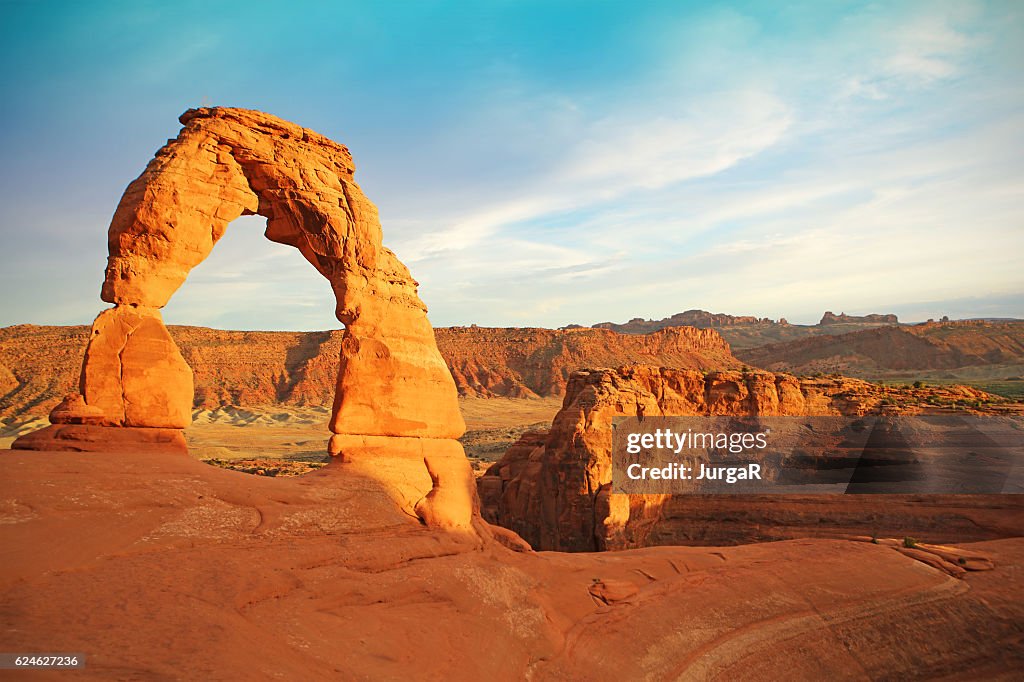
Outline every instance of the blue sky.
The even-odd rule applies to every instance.
[[[357,162],[357,181],[380,209],[386,244],[411,268],[435,325],[547,326],[665,316],[691,307],[814,323],[825,309],[850,313],[895,312],[906,318],[1024,315],[1024,5],[1018,2],[410,2],[0,2],[3,106],[0,110],[1,325],[86,323],[105,305],[98,300],[109,220],[124,188],[178,129],[177,116],[189,107],[207,104],[260,108],[348,144]],[[262,218],[239,219],[164,311],[167,322],[241,329],[319,329],[336,327],[329,285],[293,250],[262,238]]]

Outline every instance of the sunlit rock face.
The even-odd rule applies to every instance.
[[[78,425],[84,428],[182,429],[189,424],[193,397],[192,374],[166,329],[159,313],[195,266],[208,256],[230,222],[242,215],[258,214],[267,218],[267,238],[294,247],[330,282],[336,298],[336,316],[345,326],[330,430],[334,433],[328,450],[342,461],[354,464],[367,458],[398,460],[376,469],[390,471],[397,500],[434,524],[468,527],[476,498],[470,471],[457,439],[465,431],[454,382],[437,348],[414,278],[383,243],[377,210],[353,180],[355,168],[349,149],[312,131],[261,112],[229,108],[202,108],[184,112],[181,133],[158,151],[141,175],[128,186],[115,212],[108,233],[109,258],[100,298],[116,307],[102,312],[94,323],[79,385],[88,408],[102,411],[102,425]],[[104,440],[101,435],[62,443],[58,429],[17,444],[32,449],[88,449]]]
[[[613,419],[624,416],[859,416],[884,410],[888,413],[917,413],[928,397],[946,389],[895,389],[845,377],[802,378],[759,370],[707,372],[637,365],[619,368],[578,371],[570,377],[563,405],[548,431],[526,433],[478,481],[484,520],[513,530],[538,550],[582,551],[615,550],[655,545],[696,544],[720,545],[818,535],[829,536],[869,535],[876,532],[968,541],[1006,536],[1005,505],[1012,505],[1018,518],[1022,504],[1008,500],[996,511],[989,496],[893,495],[856,496],[612,494]],[[966,387],[955,387],[978,399],[986,394]]]

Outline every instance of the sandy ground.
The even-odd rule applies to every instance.
[[[264,408],[243,408],[225,407],[214,410],[195,410],[193,424],[186,432],[191,454],[196,458],[239,469],[251,473],[261,469],[268,470],[263,460],[317,464],[326,462],[326,442],[330,434],[327,427],[330,411],[327,407],[268,406]],[[459,401],[468,430],[462,440],[468,456],[479,473],[499,457],[528,428],[546,428],[561,406],[561,398],[536,399],[464,398]],[[304,473],[310,466],[277,467],[279,473]]]
[[[723,548],[667,547],[597,554],[515,553],[483,535],[455,535],[431,531],[399,511],[380,484],[337,462],[303,477],[265,478],[210,467],[187,457],[142,453],[76,453],[10,452],[0,454],[0,629],[5,650],[85,653],[86,669],[73,673],[19,673],[17,679],[267,679],[624,680],[1015,679],[1024,664],[1024,540],[1002,540],[973,546],[992,555],[996,569],[957,579],[886,546],[837,540],[802,540]]]
[[[527,399],[495,398],[461,398],[459,402],[468,430],[496,429],[542,422],[549,424],[562,405],[562,397],[555,398]]]
[[[43,428],[49,425],[49,421],[46,415],[24,415],[0,422],[0,450],[8,449],[13,441],[21,435]]]

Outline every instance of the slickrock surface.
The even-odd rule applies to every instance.
[[[906,532],[941,541],[1017,536],[1024,527],[1024,501],[1018,496],[781,496],[611,495],[612,420],[615,416],[760,415],[863,415],[879,410],[915,410],[946,389],[888,389],[852,378],[798,379],[790,375],[761,372],[711,372],[635,366],[611,370],[582,371],[572,376],[562,409],[553,420],[550,432],[529,432],[478,480],[484,518],[517,532],[536,549],[586,551],[666,544],[726,544],[797,537]],[[984,392],[958,387],[975,400],[985,399]]]
[[[16,440],[13,448],[58,449],[73,441],[76,447],[99,446],[112,426],[139,429],[180,429],[190,424],[193,392],[191,371],[178,351],[158,312],[185,280],[191,269],[206,258],[231,221],[247,213],[267,217],[267,238],[296,248],[330,283],[336,298],[336,318],[345,325],[331,419],[329,453],[357,466],[369,467],[367,460],[388,460],[375,466],[401,502],[431,524],[469,529],[475,492],[471,470],[457,439],[465,430],[452,377],[440,355],[415,282],[406,267],[383,244],[377,210],[353,181],[355,167],[347,148],[312,131],[261,112],[229,108],[190,109],[179,118],[184,128],[160,150],[122,196],[108,230],[109,258],[100,298],[116,307],[101,312],[93,324],[81,372],[80,391],[89,406],[104,411],[105,426],[79,425],[73,434],[58,426]],[[92,429],[89,439],[76,432]],[[135,431],[118,434],[119,442]]]
[[[517,553],[484,534],[470,537],[429,529],[400,511],[378,480],[346,471],[337,463],[298,479],[268,478],[221,470],[182,457],[145,453],[3,452],[0,459],[0,621],[7,651],[82,651],[87,667],[74,673],[23,673],[24,679],[347,679],[548,680],[913,678],[1010,679],[1024,666],[1020,635],[1024,627],[1024,541],[1013,539],[960,547],[958,551],[990,557],[995,570],[965,573],[960,579],[884,545],[836,540],[802,540],[729,548],[662,547],[599,554]]]

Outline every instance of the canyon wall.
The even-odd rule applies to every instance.
[[[689,369],[736,368],[741,364],[732,354],[730,347],[717,332],[686,327],[669,328],[645,335],[625,335],[602,329],[579,328],[562,330],[527,328],[499,328],[456,327],[435,329],[438,345],[448,364],[461,394],[472,396],[534,397],[563,395],[569,377],[574,371],[587,367],[641,363]]]
[[[790,375],[765,372],[709,372],[636,366],[578,372],[571,377],[561,411],[555,416],[549,432],[529,432],[478,480],[484,519],[516,531],[537,550],[586,551],[629,548],[657,544],[726,544],[812,535],[892,533],[911,530],[924,536],[939,530],[953,536],[962,531],[974,539],[1007,536],[1016,522],[1024,522],[1024,501],[1007,500],[908,500],[906,495],[887,502],[876,496],[804,496],[718,496],[624,495],[611,493],[613,417],[622,416],[762,415],[861,415],[880,410],[895,411],[920,409],[929,399],[985,401],[992,396],[966,387],[922,389],[885,388],[859,380],[842,378],[798,379]],[[1016,512],[1008,517],[999,505],[1010,505]]]
[[[694,369],[739,367],[740,363],[716,331],[674,328],[644,336],[624,335],[597,329],[568,330],[459,327],[434,329],[437,345],[453,376],[459,394],[469,396],[542,397],[563,395],[570,373],[587,366],[618,366],[637,362]],[[194,407],[290,405],[330,405],[336,386],[343,332],[244,332],[171,325],[168,332],[195,375]],[[77,390],[82,359],[89,336],[88,326],[52,327],[22,325],[0,329],[0,418],[24,413],[45,414],[68,393]]]

